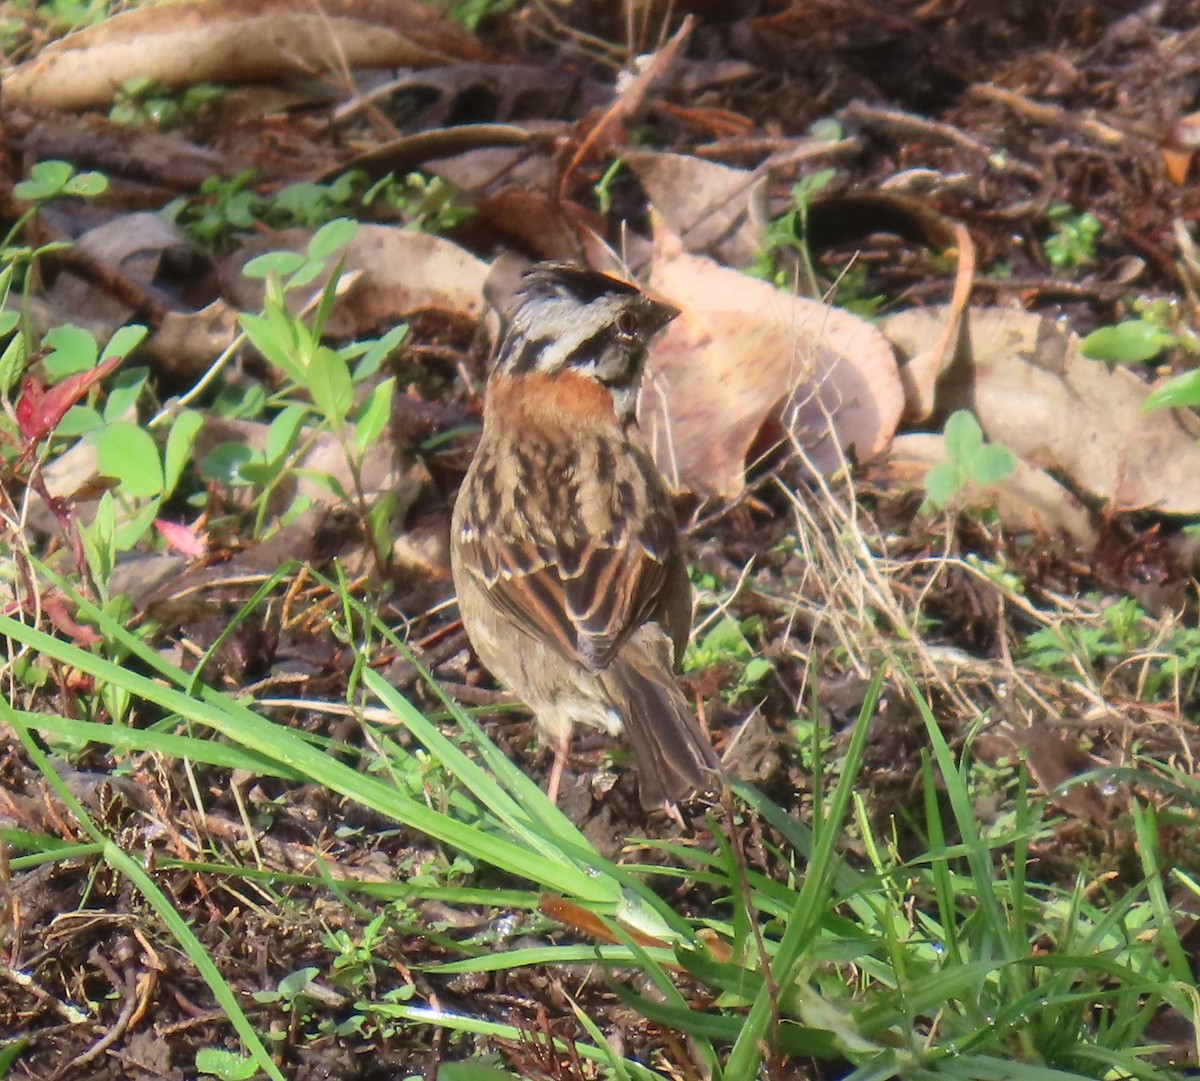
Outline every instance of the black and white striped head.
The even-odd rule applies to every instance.
[[[596,379],[611,391],[617,416],[626,421],[632,419],[650,340],[678,314],[678,309],[649,298],[632,284],[598,272],[563,263],[539,263],[525,273],[510,320],[493,364],[493,376],[516,376],[536,373],[553,374],[569,369]]]

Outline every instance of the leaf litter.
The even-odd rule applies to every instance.
[[[485,19],[478,37],[422,5],[215,3],[135,10],[36,51],[6,77],[4,103],[15,138],[57,110],[103,109],[135,75],[175,88],[254,79],[227,123],[200,122],[179,148],[226,180],[253,166],[261,195],[361,165],[373,182],[422,166],[456,179],[478,212],[441,239],[384,221],[359,229],[328,333],[346,342],[408,317],[413,329],[386,369],[401,389],[368,476],[347,473],[331,438],[317,439],[295,462],[297,483],[268,504],[266,537],[245,532],[246,493],[212,480],[202,508],[174,505],[159,526],[173,553],[130,552],[111,584],[134,597],[133,620],[156,619],[155,647],[182,661],[212,655],[207,677],[314,734],[361,746],[362,731],[333,708],[345,698],[351,657],[326,615],[333,595],[299,570],[266,610],[244,606],[293,557],[319,571],[340,563],[386,622],[404,624],[416,655],[464,702],[497,708],[505,699],[481,680],[449,613],[444,539],[449,502],[467,460],[488,343],[497,333],[483,285],[500,252],[627,265],[684,313],[654,350],[641,421],[686,510],[702,591],[699,631],[723,614],[770,667],[766,681],[728,702],[723,668],[686,676],[728,760],[798,811],[811,782],[788,731],[817,680],[839,742],[878,654],[912,641],[906,660],[962,730],[992,710],[1004,717],[978,744],[998,764],[1026,754],[1033,779],[1066,815],[1032,853],[1048,864],[1065,850],[1119,874],[1136,846],[1123,824],[1143,788],[1072,783],[1091,769],[1129,766],[1131,748],[1187,765],[1195,761],[1196,678],[1160,658],[1194,624],[1196,555],[1180,526],[1196,514],[1196,428],[1175,412],[1145,412],[1146,379],[1081,357],[1076,333],[1115,320],[1119,296],[1178,289],[1177,226],[1198,214],[1184,101],[1145,91],[1186,77],[1186,31],[1169,11],[1122,13],[1071,2],[1052,25],[1003,25],[996,15],[926,6],[876,26],[852,5],[780,6],[753,18],[646,21],[647,39],[622,41],[626,28],[520,4]],[[236,863],[248,843],[269,870],[316,874],[317,858],[350,878],[391,880],[443,858],[381,816],[268,778],[236,778],[201,766],[188,777],[153,756],[125,759],[137,783],[107,787],[112,760],[90,750],[71,778],[106,831],[132,830],[155,856],[189,860],[202,843]],[[117,1015],[66,1030],[53,1006],[10,982],[0,994],[4,1016],[31,1019],[39,1071],[92,1068],[95,1076],[182,1076],[225,1032],[190,967],[153,960],[116,875],[57,864],[12,876],[25,941],[53,944],[34,973],[39,984],[119,1001],[122,982],[92,958],[118,933],[124,956],[169,981],[171,994],[150,998],[119,1059],[95,1051]],[[38,214],[33,227],[74,240],[107,228],[127,246],[101,249],[34,296],[48,324],[93,321],[101,338],[129,313],[152,324],[146,355],[169,394],[185,390],[232,341],[232,312],[258,306],[237,270],[261,251],[303,250],[311,234],[251,222],[209,251],[219,275],[160,276],[172,243],[141,238],[127,205],[98,203],[103,221]],[[320,955],[321,934],[364,927],[351,905],[307,910],[302,885],[283,930],[265,906],[236,902],[180,865],[167,885],[229,978],[264,992]],[[548,1029],[571,993],[537,970],[514,970],[474,985],[418,970],[443,955],[417,932],[437,920],[467,936],[491,915],[423,903],[409,936],[386,947],[419,999],[497,1017],[535,1001]],[[763,228],[788,208],[795,180],[833,162],[841,191],[810,207],[807,257],[840,302],[851,278],[891,299],[882,323],[748,276]],[[919,515],[925,472],[950,454],[938,429],[961,408],[1017,460],[1009,477],[962,489],[955,517]],[[615,857],[630,833],[672,834],[639,812],[624,769],[605,769],[603,740],[583,735],[572,811],[596,846]],[[71,516],[89,524],[107,485],[85,440],[65,481],[30,501],[22,547],[67,570]],[[380,1038],[366,1065],[343,1039],[292,1048],[297,1075],[398,1076],[447,1053],[428,1028]],[[875,734],[864,784],[879,819],[913,798],[923,744],[902,716]],[[76,840],[63,809],[30,765],[11,753],[5,763],[5,824]],[[110,171],[153,214],[172,193],[219,205],[165,155],[119,162]],[[16,415],[27,439],[94,393],[107,367],[44,389],[14,382]],[[1049,202],[1095,210],[1100,248],[1076,268],[1051,265]],[[590,1016],[622,1037],[627,1054],[678,1053],[657,1031],[581,985]],[[366,509],[385,498],[396,546],[384,560],[333,492],[358,485]],[[264,447],[266,425],[207,414],[196,461],[221,442]],[[527,764],[538,762],[523,715],[498,710],[487,723],[494,739]],[[243,349],[225,376],[232,396],[272,391],[260,358]],[[405,657],[372,655],[426,712],[441,708]],[[61,635],[84,643],[95,633],[53,594],[42,609]],[[556,67],[556,94],[514,92],[548,58]],[[505,1049],[514,1068],[557,1069],[520,1040]],[[894,209],[911,199],[908,222],[878,224],[857,196]],[[10,478],[34,494],[70,456]],[[267,112],[269,82],[287,78],[294,112]],[[710,900],[696,883],[680,883],[671,902],[701,912]],[[114,126],[95,113],[78,139],[112,146]],[[70,919],[89,892],[114,902],[91,920]],[[833,116],[845,130],[821,140],[808,125]],[[68,710],[86,688],[57,673]],[[634,44],[654,58],[617,77]],[[300,494],[311,507],[287,522],[280,516]],[[313,1008],[337,1020],[345,997]],[[1088,824],[1118,824],[1100,844]],[[257,943],[252,965],[234,943]],[[1173,836],[1188,863],[1185,825]]]

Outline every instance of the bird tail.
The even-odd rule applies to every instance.
[[[644,808],[653,809],[665,803],[675,804],[696,797],[714,798],[723,788],[723,774],[719,758],[686,702],[669,669],[641,651],[627,646],[604,672],[603,680],[623,715],[627,737],[631,745],[639,778],[640,799]]]

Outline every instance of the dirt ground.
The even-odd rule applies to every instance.
[[[1130,295],[1196,299],[1176,233],[1200,217],[1200,188],[1190,156],[1200,83],[1200,4],[835,0],[718,4],[695,0],[646,17],[635,52],[651,52],[688,13],[696,18],[675,77],[656,85],[608,149],[618,155],[622,141],[751,168],[832,117],[848,147],[814,166],[836,171],[810,209],[809,238],[817,276],[829,284],[853,264],[856,296],[879,299],[878,314],[949,302],[956,282],[943,257],[922,242],[927,220],[852,197],[903,190],[936,216],[965,225],[975,248],[973,304],[1041,313],[1084,333],[1127,317]],[[58,760],[61,773],[107,834],[145,862],[265,1029],[281,1035],[286,1075],[299,1079],[428,1077],[478,1044],[423,1026],[355,1032],[352,993],[296,1007],[248,1000],[306,965],[326,966],[330,934],[360,938],[375,912],[369,894],[339,901],[321,886],[193,871],[197,838],[243,863],[245,826],[253,824],[264,868],[312,873],[314,852],[344,875],[384,881],[428,868],[447,874],[455,854],[318,790],[146,757],[119,762],[95,747]],[[917,514],[922,498],[867,463],[854,471],[858,506],[897,605],[923,612],[923,648],[964,657],[956,687],[928,686],[949,734],[964,739],[972,717],[1010,710],[1002,689],[1013,664],[1057,721],[1051,729],[991,728],[974,743],[982,758],[1003,761],[1019,745],[1046,789],[1135,742],[1141,753],[1187,764],[1197,751],[1195,688],[1179,701],[1143,701],[1133,671],[1105,684],[1121,715],[1096,720],[1085,699],[1009,652],[1037,623],[953,563],[931,570],[926,555],[1005,560],[1035,608],[1043,598],[1134,597],[1152,617],[1178,609],[1182,626],[1195,624],[1195,547],[1180,517],[1117,511],[1084,498],[1099,542],[1085,555],[1049,538],[1015,538],[976,515],[953,522]],[[91,853],[13,870],[0,863],[7,892],[0,1032],[31,1041],[11,1076],[71,1079],[190,1077],[197,1048],[236,1046],[222,1012],[140,894]],[[729,657],[684,677],[731,769],[803,819],[812,793],[791,727],[802,710],[819,718],[838,748],[863,699],[865,683],[830,621],[812,614],[853,600],[834,583],[814,581],[794,533],[826,496],[778,453],[757,464],[738,500],[680,503],[695,568],[722,592],[746,578],[730,606],[754,653],[773,662],[770,678],[733,696],[740,661]],[[491,738],[541,779],[550,765],[523,712],[513,709],[470,657],[453,608],[443,549],[449,509],[472,445],[455,431],[477,420],[483,359],[474,320],[430,313],[413,321],[404,364],[409,390],[393,416],[392,440],[423,451],[427,471],[404,520],[415,557],[387,579],[365,574],[361,590],[388,623],[404,623],[420,657],[463,704],[497,707],[483,716]],[[412,93],[378,103],[402,135],[463,123],[567,122],[582,131],[611,95],[630,36],[621,4],[513,4],[481,21],[478,38],[513,67],[507,97],[484,75],[446,75],[440,94]],[[495,942],[503,912],[422,902],[400,912],[359,995],[406,986],[415,1000],[523,1024],[530,1038],[499,1049],[522,1077],[596,1077],[540,1051],[538,1034],[579,1035],[559,974],[538,968],[467,977],[424,975],[422,966],[456,957],[457,942]],[[264,188],[334,169],[377,140],[367,114],[334,124],[328,104],[180,128],[198,160],[255,164]],[[225,641],[210,675],[223,689],[271,699],[344,697],[350,666],[345,645],[313,620],[283,625],[277,608],[260,608]],[[1040,882],[1070,884],[1077,872],[1140,876],[1133,840],[1119,822],[1130,793],[1082,787],[1064,798],[1057,836],[1030,852]],[[569,766],[564,807],[602,853],[617,856],[628,836],[680,837],[681,825],[641,811],[630,769],[610,769],[606,740],[580,733]],[[237,573],[276,568],[284,554],[221,536],[223,560],[189,572],[202,602],[144,597],[162,650],[207,649],[254,591]],[[879,823],[917,798],[924,731],[899,697],[873,735],[860,785]],[[105,124],[60,115],[43,122],[12,106],[4,122],[10,170],[48,143],[56,155],[133,177],[136,152],[120,160]],[[82,839],[15,738],[0,747],[0,821],[76,844]],[[449,235],[487,260],[510,248],[532,257],[558,253],[539,212],[493,196]],[[649,227],[646,194],[628,171],[614,180],[606,219],[588,201],[609,160],[601,156],[581,165],[572,194],[615,241],[622,218],[640,232]],[[634,1052],[660,1046],[665,1036],[596,981],[583,1008]],[[1101,227],[1089,256],[1070,266],[1047,257],[1046,239],[1061,234],[1059,205],[1094,215]],[[362,749],[359,727],[298,706],[273,706],[270,715]],[[427,712],[441,708],[412,665],[384,650],[369,660]],[[330,514],[295,555],[321,565],[350,545],[353,528]],[[1180,866],[1200,870],[1200,849],[1188,829],[1164,825],[1162,843]],[[701,884],[657,883],[679,912],[702,912],[710,899]],[[217,258],[203,276],[183,270],[178,281],[211,297],[228,269]],[[71,695],[53,682],[25,707],[59,710]],[[841,1077],[838,1063],[802,1062],[789,1077]],[[75,1024],[69,1002],[98,1003],[99,1024]],[[782,874],[767,843],[750,850],[756,868]],[[478,868],[463,884],[501,890],[506,884]],[[770,181],[777,202],[810,166]],[[708,826],[697,816],[685,826],[703,844]],[[1184,937],[1196,965],[1200,941],[1193,924]],[[162,371],[163,396],[188,380]]]

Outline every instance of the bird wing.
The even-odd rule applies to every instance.
[[[659,611],[673,544],[673,525],[654,514],[631,528],[624,522],[606,537],[583,537],[571,529],[550,539],[533,540],[527,532],[516,535],[498,530],[481,531],[463,543],[475,549],[466,562],[474,568],[492,601],[524,631],[547,643],[566,658],[595,671],[606,668],[631,632]]]

